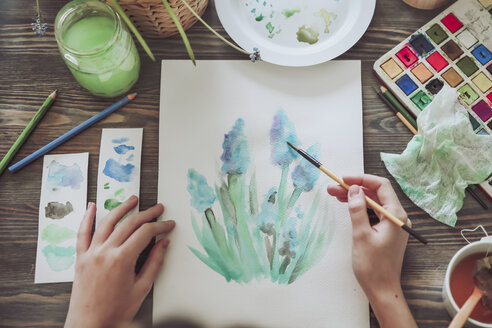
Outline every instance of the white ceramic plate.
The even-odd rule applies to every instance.
[[[374,12],[376,0],[215,0],[216,10],[222,24],[232,39],[244,49],[252,52],[254,48],[259,48],[262,60],[275,64],[287,66],[306,66],[313,65],[327,61],[336,57],[348,50],[360,39],[368,27]]]

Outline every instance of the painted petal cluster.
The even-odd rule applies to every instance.
[[[220,159],[223,161],[222,170],[223,174],[242,174],[246,172],[250,162],[250,156],[248,150],[247,139],[243,132],[244,122],[240,117],[235,123],[232,129],[224,136],[224,140],[222,145],[223,151]]]
[[[283,167],[289,165],[294,159],[298,157],[297,153],[288,146],[286,142],[288,141],[294,145],[299,145],[300,142],[296,134],[295,127],[291,121],[288,118],[284,110],[279,109],[274,117],[272,126],[270,132],[270,142],[272,149],[271,154],[273,163]]]
[[[277,217],[277,213],[275,205],[275,201],[277,192],[275,187],[272,187],[266,195],[263,202],[261,206],[261,210],[258,216],[258,226],[262,232],[268,235],[273,235],[276,233],[274,228]]]
[[[204,212],[208,208],[212,206],[216,199],[214,191],[207,183],[205,177],[193,169],[188,169],[188,179],[189,183],[187,189],[191,197],[191,205],[199,212]]]
[[[296,218],[292,217],[287,220],[282,233],[283,241],[282,246],[279,250],[279,254],[285,256],[292,258],[294,258],[296,254],[297,238],[297,232],[296,228],[297,222]]]
[[[303,190],[304,191],[308,191],[312,190],[320,174],[320,170],[306,160],[301,159],[299,163],[295,168],[291,175],[294,186]],[[319,143],[317,143],[307,149],[307,153],[311,155],[315,158],[319,157],[320,147]]]

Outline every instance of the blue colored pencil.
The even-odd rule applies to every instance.
[[[63,143],[86,129],[92,125],[108,116],[115,111],[127,104],[137,96],[137,92],[129,95],[117,102],[107,108],[79,125],[51,142],[18,162],[9,167],[9,171],[14,173],[38,158],[44,155],[50,151]]]

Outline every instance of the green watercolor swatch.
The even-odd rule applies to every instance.
[[[74,230],[64,227],[59,226],[55,224],[51,224],[44,228],[41,234],[41,239],[51,244],[56,245],[68,240],[76,238],[76,233]]]
[[[72,246],[67,247],[63,247],[57,246],[49,245],[44,247],[42,251],[46,258],[47,262],[49,266],[53,271],[58,272],[66,270],[74,264],[75,260],[75,255],[76,249]]]
[[[104,207],[105,209],[110,211],[122,204],[122,202],[121,202],[116,199],[110,198],[111,199],[107,199],[104,203]]]

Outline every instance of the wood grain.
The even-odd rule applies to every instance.
[[[48,94],[55,88],[59,88],[59,98],[13,160],[19,160],[109,105],[114,101],[94,97],[79,87],[61,60],[53,34],[53,20],[65,1],[49,0],[40,1],[44,17],[49,24],[47,36],[39,38],[32,33],[30,24],[35,14],[35,0],[1,0],[0,8],[0,156],[4,155]],[[45,327],[58,327],[63,325],[69,302],[71,283],[33,285],[36,249],[39,197],[42,167],[39,159],[14,175],[7,172],[0,177],[0,327],[34,326]],[[355,46],[337,59],[362,59],[364,148],[365,172],[390,178],[379,157],[380,152],[400,153],[413,135],[385,106],[372,89],[378,84],[371,71],[374,61],[438,13],[439,11],[419,11],[398,0],[378,0],[373,20],[364,36]],[[409,201],[393,180],[394,186],[417,231],[431,241],[427,247],[410,238],[403,269],[402,282],[405,294],[420,327],[446,327],[450,320],[442,304],[441,289],[446,267],[453,254],[465,244],[460,235],[460,229],[482,225],[492,232],[491,212],[482,209],[472,198],[466,197],[456,228],[451,228],[438,223]],[[101,129],[107,127],[144,127],[144,141],[142,169],[141,210],[150,207],[157,199],[158,137],[158,119],[160,83],[160,59],[187,59],[186,50],[177,36],[163,40],[149,40],[149,44],[157,59],[154,63],[139,48],[142,61],[140,79],[134,88],[139,94],[138,98],[114,114],[57,148],[51,153],[90,152],[88,201],[95,201],[99,144]],[[201,25],[196,25],[187,32],[197,59],[245,59],[242,55],[222,43]],[[151,326],[152,299],[149,294],[136,318],[147,326]],[[212,0],[203,18],[220,33],[226,35],[215,12]],[[378,327],[377,323],[372,315],[370,327]]]

